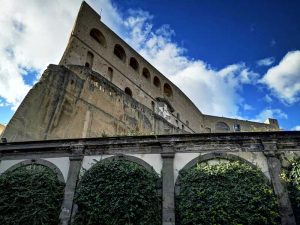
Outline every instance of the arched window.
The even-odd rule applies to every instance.
[[[224,122],[217,122],[215,126],[215,130],[221,132],[226,132],[230,131],[230,127]]]
[[[131,57],[130,59],[130,63],[129,64],[134,70],[138,71],[139,67],[139,63],[138,62],[135,58]]]
[[[172,89],[170,85],[167,83],[165,83],[164,86],[164,94],[168,97],[172,97],[173,95]]]
[[[153,84],[157,87],[160,87],[161,84],[159,79],[156,75],[153,80]]]
[[[93,64],[94,57],[93,52],[92,54],[89,50],[87,53],[85,66],[89,68],[92,68]]]
[[[106,46],[106,40],[104,36],[98,29],[94,28],[90,31],[90,36],[97,42],[103,46]]]
[[[118,58],[124,62],[126,61],[126,55],[125,51],[121,45],[117,44],[116,44],[114,48],[114,53]]]
[[[147,78],[145,79],[150,80],[150,73],[148,69],[147,68],[143,68],[142,74],[144,78]]]
[[[110,67],[108,67],[108,76],[110,81],[112,81],[113,73],[113,69]]]
[[[132,97],[132,92],[130,88],[126,87],[125,89],[125,93],[130,96]]]

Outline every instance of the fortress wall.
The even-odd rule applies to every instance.
[[[220,132],[226,132],[226,131],[215,128],[218,122],[224,123],[228,126],[229,130],[227,132],[235,132],[242,131],[246,132],[257,131],[278,131],[279,129],[278,125],[276,120],[271,120],[271,124],[265,123],[261,123],[243,120],[234,119],[222,117],[212,116],[208,115],[204,115],[204,122],[203,126],[206,128],[206,132],[213,132],[211,133]],[[239,126],[240,130],[237,129]]]
[[[106,74],[108,78],[108,67],[112,67],[113,71],[112,82],[123,90],[128,87],[132,90],[133,96],[136,100],[150,108],[157,97],[164,98],[168,100],[175,110],[172,116],[172,123],[181,128],[184,124],[184,128],[189,127],[195,132],[200,132],[202,119],[202,114],[194,105],[180,90],[128,45],[112,31],[100,21],[99,15],[86,4],[84,2],[80,11],[71,37],[68,46],[60,63],[65,65],[70,64],[85,65],[87,58],[87,51],[93,52],[94,58],[92,68],[93,70],[102,74]],[[92,28],[97,28],[104,36],[107,42],[103,45],[99,44],[89,35]],[[126,55],[126,60],[122,61],[113,53],[115,44],[119,44],[124,48]],[[164,84],[169,84],[173,90],[173,95],[169,97],[163,91]],[[139,67],[137,71],[132,68],[129,63],[131,57],[133,57],[139,62]],[[143,67],[149,70],[151,78],[147,79],[142,75]],[[152,83],[155,76],[159,78],[161,86],[157,87]],[[178,112],[181,117],[176,118]]]
[[[105,135],[122,135],[149,134],[153,133],[160,134],[167,134],[183,132],[162,118],[154,114],[152,110],[141,104],[128,95],[97,73],[93,72],[89,68],[78,66],[72,66],[73,71],[61,66],[50,65],[41,78],[41,79],[30,91],[8,125],[3,135],[10,141],[57,139],[89,137],[99,137]]]

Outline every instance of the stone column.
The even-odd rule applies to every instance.
[[[172,146],[163,146],[163,151],[161,155],[163,161],[162,172],[162,196],[163,200],[162,205],[162,224],[165,225],[174,225],[175,223],[175,215],[174,184],[174,156],[175,154]]]
[[[280,179],[281,167],[281,163],[278,156],[278,152],[276,141],[269,141],[267,142],[263,142],[264,149],[264,153],[267,159],[268,167],[274,191],[277,196],[279,203],[279,211],[281,218],[281,224],[284,225],[296,225],[296,223],[291,204],[286,186],[284,182]]]
[[[83,154],[84,146],[80,145],[75,145],[77,146],[71,146],[72,156],[69,157],[70,162],[67,181],[66,184],[64,192],[64,198],[60,215],[60,224],[63,225],[69,225],[71,221],[73,213],[73,202],[77,184],[83,158]]]

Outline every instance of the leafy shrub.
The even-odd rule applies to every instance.
[[[279,219],[279,214],[277,208],[277,203],[272,190],[268,182],[263,176],[260,171],[240,162],[230,162],[214,165],[207,165],[199,164],[191,168],[180,173],[180,193],[176,200],[177,218],[179,225],[224,224],[228,225],[249,224],[256,224],[263,225],[280,224]]]
[[[288,177],[286,180],[289,184],[289,193],[293,208],[295,217],[296,217],[297,223],[298,224],[300,224],[300,160],[298,160],[292,162],[288,175]]]
[[[106,161],[99,162],[93,166],[90,170],[85,173],[79,186],[75,199],[76,204],[78,204],[78,212],[75,217],[75,224],[82,225],[122,225],[156,225],[161,224],[160,204],[161,204],[160,198],[157,193],[157,176],[149,172],[141,166],[135,163],[123,160]]]
[[[46,167],[38,165],[30,165],[21,167],[11,172],[7,172],[0,176],[0,225],[57,225],[59,222],[59,217],[62,200],[63,198],[64,184],[58,180],[56,174]]]

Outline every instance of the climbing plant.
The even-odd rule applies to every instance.
[[[293,160],[289,169],[281,174],[283,179],[288,183],[289,196],[291,200],[294,212],[297,222],[297,224],[300,224],[300,160]]]
[[[234,162],[225,162],[214,165],[209,165],[199,164],[189,169],[183,170],[180,174],[180,192],[176,200],[177,223],[181,225],[199,225],[203,224],[208,225],[210,224],[215,225],[219,224],[234,225],[258,224],[263,225],[280,224],[279,216],[278,212],[276,199],[268,181],[263,176],[260,171],[240,162],[236,161]]]
[[[89,170],[84,173],[74,200],[78,206],[78,211],[75,217],[75,224],[78,225],[121,225],[157,225],[161,224],[161,213],[160,207],[161,201],[157,191],[158,186],[158,178],[156,174],[149,172],[141,166],[135,163],[124,160],[114,160],[108,161],[104,160],[97,163]]]
[[[57,225],[59,222],[59,216],[63,195],[64,184],[59,181],[55,173],[45,166],[37,165],[28,165],[6,173],[0,176],[0,225]]]

